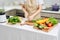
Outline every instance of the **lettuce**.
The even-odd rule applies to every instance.
[[[58,20],[53,17],[50,17],[49,19],[49,23],[50,22],[54,25],[58,23]]]
[[[15,23],[21,22],[21,21],[18,16],[12,16],[14,17],[10,17],[8,20],[8,22],[12,23],[13,24],[17,24]]]

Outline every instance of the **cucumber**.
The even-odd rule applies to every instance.
[[[41,25],[40,24],[39,28],[42,29],[45,27]]]
[[[34,23],[34,26],[37,27],[39,25],[36,23]]]

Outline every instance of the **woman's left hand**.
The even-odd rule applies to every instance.
[[[34,17],[33,16],[29,16],[28,19],[29,21],[33,20]]]

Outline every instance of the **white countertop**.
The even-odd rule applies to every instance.
[[[7,6],[9,7],[4,7],[5,11],[14,10],[12,9],[17,9],[21,10],[22,9],[21,6]]]
[[[2,26],[7,27],[15,28],[20,29],[21,29],[33,32],[42,33],[47,35],[58,36],[58,32],[60,28],[60,23],[59,23],[55,26],[56,27],[51,30],[52,31],[46,32],[42,32],[44,31],[34,29],[33,26],[26,25],[20,26],[22,25],[18,24],[13,25],[7,24],[7,22],[3,23],[0,23],[0,26],[4,27]]]
[[[42,10],[42,12],[51,13],[60,13],[60,9],[59,11],[50,11]]]
[[[7,11],[14,9],[18,9],[21,10],[22,9],[21,6],[8,6],[4,7],[6,12]],[[42,10],[42,12],[53,13],[60,13],[60,9],[59,11],[52,11]]]

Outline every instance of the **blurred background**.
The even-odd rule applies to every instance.
[[[5,6],[10,6],[17,5],[13,3],[21,3],[21,0],[0,0],[0,6],[4,6],[2,4],[3,2]],[[60,0],[44,0],[44,6],[48,7],[56,3],[59,5],[60,5]]]
[[[53,17],[59,20],[60,23],[60,0],[44,0],[44,3],[42,9],[43,7],[43,9],[40,14],[41,14],[42,19],[44,17]],[[19,8],[21,8],[19,4],[20,4],[25,0],[0,0],[0,9],[1,7],[4,8],[5,6],[6,15],[11,16],[15,16],[16,15],[24,17],[24,12]],[[58,5],[55,5],[56,4]],[[53,7],[53,5],[54,5],[54,6]]]

